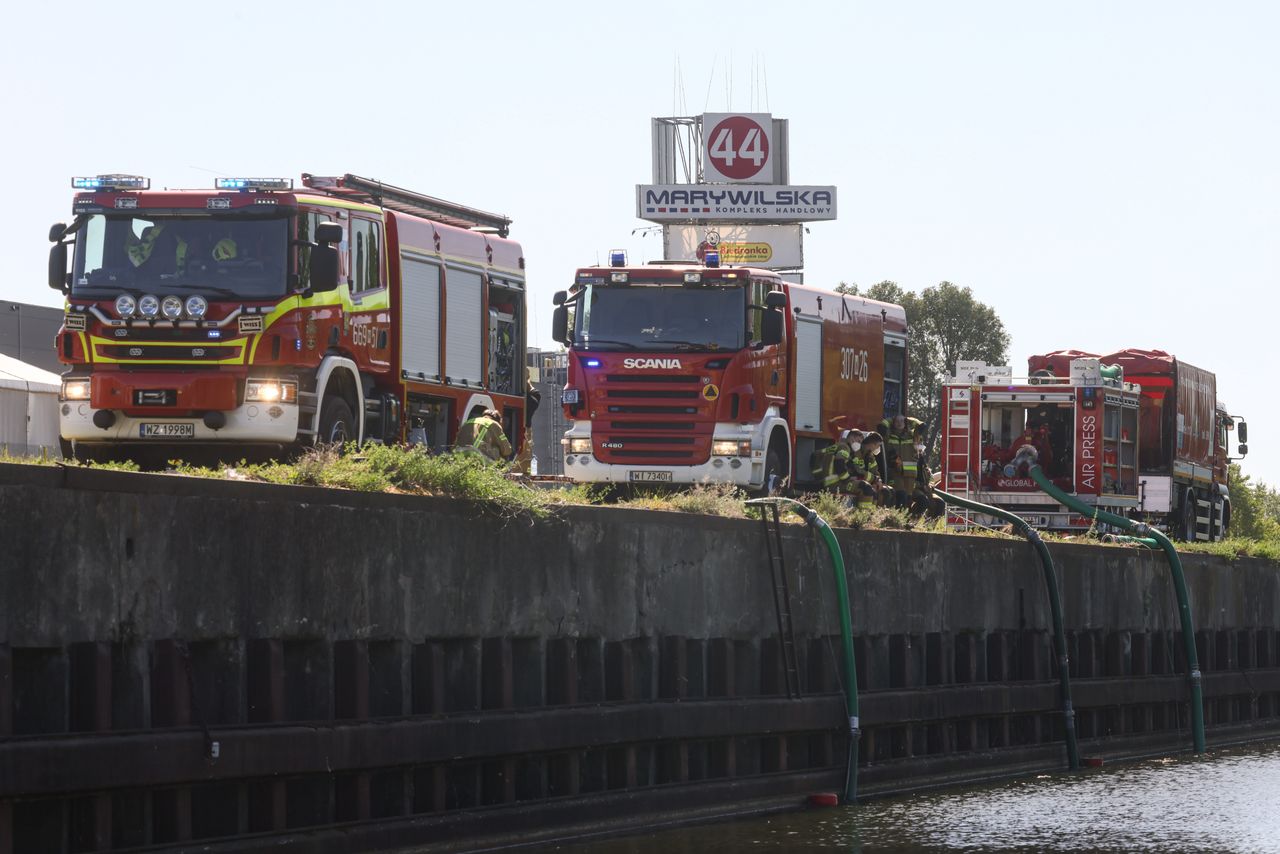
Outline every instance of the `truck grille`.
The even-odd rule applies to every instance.
[[[594,453],[602,462],[686,465],[701,464],[710,459],[710,448],[715,419],[715,402],[703,398],[703,383],[701,375],[627,373],[606,375],[597,394],[597,411],[606,417],[597,421],[594,431]]]
[[[199,345],[189,347],[183,346],[158,346],[143,344],[113,344],[111,345],[99,345],[98,350],[100,354],[108,358],[125,360],[132,359],[175,361],[180,360],[184,361],[193,360],[216,361],[234,357],[238,352],[235,347]]]

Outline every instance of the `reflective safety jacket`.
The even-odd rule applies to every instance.
[[[848,446],[842,442],[835,442],[824,447],[813,455],[811,473],[823,489],[838,489],[841,483],[849,478],[849,465],[852,455]]]
[[[456,443],[457,447],[472,447],[492,461],[497,461],[511,455],[512,448],[500,424],[489,416],[480,416],[464,422],[459,431]]]
[[[883,437],[887,465],[890,478],[896,481],[901,476],[914,480],[917,469],[917,455],[914,449],[916,428],[923,423],[912,417],[906,417],[903,432],[894,431],[892,427],[892,419],[884,419],[879,426],[879,431]]]

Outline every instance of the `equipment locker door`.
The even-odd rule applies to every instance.
[[[481,273],[449,264],[446,269],[446,287],[445,296],[446,312],[445,371],[453,384],[463,381],[481,386],[483,378],[483,353],[487,339],[482,318],[482,301],[483,281]]]
[[[820,318],[797,316],[795,325],[797,362],[796,367],[796,426],[798,430],[821,431],[822,369],[822,322]]]

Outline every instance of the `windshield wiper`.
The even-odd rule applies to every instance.
[[[247,296],[240,293],[233,289],[201,285],[186,285],[189,290],[198,294],[207,293],[223,297],[239,299],[250,301],[258,301],[274,299],[277,297],[261,296]]]
[[[587,349],[597,344],[602,344],[613,345],[630,349],[637,349],[637,345],[632,342],[594,337],[588,336],[583,343]]]
[[[682,340],[670,339],[653,339],[645,342],[647,344],[654,344],[669,345],[678,349],[690,350],[697,349],[716,350],[720,349],[719,343],[705,342],[694,342]]]

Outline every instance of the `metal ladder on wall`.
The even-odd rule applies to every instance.
[[[760,506],[760,516],[765,543],[776,615],[787,697],[794,700],[801,696],[798,658],[796,648],[792,616],[792,604],[788,577],[783,555],[779,506],[777,502],[772,502]]]

